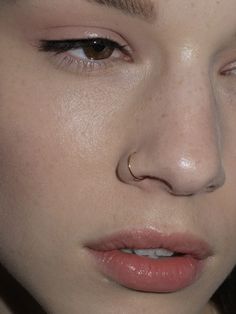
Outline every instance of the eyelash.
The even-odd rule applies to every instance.
[[[53,53],[53,55],[56,59],[56,64],[60,67],[65,68],[74,72],[91,72],[105,69],[114,65],[118,62],[132,62],[131,49],[126,45],[122,45],[110,39],[106,38],[96,37],[97,38],[79,39],[57,40],[40,40],[39,51]],[[89,59],[86,55],[85,50],[96,46],[97,44],[100,48],[105,47],[111,50],[112,53],[107,57],[98,60],[94,59]],[[76,56],[73,56],[77,50],[81,50],[85,56],[85,60]],[[119,51],[123,56],[118,57],[112,57],[115,52]]]

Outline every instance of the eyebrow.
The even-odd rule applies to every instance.
[[[85,0],[88,2],[93,3],[120,10],[123,13],[131,16],[140,18],[148,22],[152,22],[155,20],[156,16],[156,11],[153,2],[150,1],[152,0]]]
[[[151,23],[155,21],[156,19],[157,14],[156,9],[152,0],[84,0],[87,1],[87,2],[105,6],[110,8],[114,8],[120,11],[125,14],[145,20],[147,22]],[[0,0],[1,3],[1,1],[8,4],[17,4],[15,3],[19,0]]]

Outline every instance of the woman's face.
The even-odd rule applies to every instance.
[[[133,313],[202,314],[209,299],[236,264],[236,251],[233,245],[236,235],[236,39],[235,0],[198,1],[172,0],[139,1],[61,0],[40,1],[36,0],[1,0],[0,21],[0,226],[0,261],[49,313],[62,314],[110,314]],[[183,253],[182,257],[171,257],[155,260],[151,257],[140,257],[118,249],[146,248],[160,247]],[[112,243],[101,245],[93,244],[107,236]],[[128,167],[129,156],[131,171],[144,180],[135,180]],[[103,257],[94,258],[95,248]],[[115,233],[116,239],[110,240]]]

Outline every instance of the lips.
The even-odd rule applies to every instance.
[[[95,261],[96,266],[102,274],[121,285],[134,290],[149,292],[175,292],[191,285],[198,280],[202,273],[206,263],[207,258],[212,255],[212,251],[206,242],[197,238],[190,234],[175,233],[167,235],[156,231],[152,229],[143,229],[141,230],[133,230],[120,232],[103,238],[87,245],[88,249]],[[154,249],[157,248],[162,248],[176,253],[171,257],[166,257],[158,259],[153,259],[148,257],[131,254],[121,251],[125,249]]]

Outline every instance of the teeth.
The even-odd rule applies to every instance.
[[[132,254],[134,253],[134,250],[130,249],[121,249],[122,252]]]
[[[168,250],[164,249],[137,249],[139,250],[134,250],[135,254],[142,256],[147,256],[152,258],[161,257],[169,257],[173,255],[174,255],[174,253]]]
[[[133,254],[131,253],[141,256],[146,256],[150,258],[154,258],[155,259],[163,257],[170,257],[174,255],[174,252],[164,249],[156,248],[158,249],[122,249],[121,251],[126,253]]]

